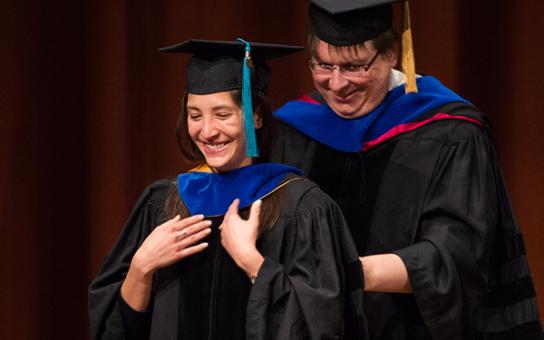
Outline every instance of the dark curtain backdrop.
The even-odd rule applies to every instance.
[[[251,40],[304,44],[307,26],[306,12],[307,0],[256,1],[252,0],[114,0],[4,0],[0,16],[1,51],[0,56],[0,210],[1,222],[0,339],[88,339],[87,287],[115,239],[140,192],[152,180],[175,175],[185,169],[178,154],[173,132],[183,90],[185,57],[158,54],[156,48],[190,38],[231,39],[242,37]],[[543,71],[541,67],[544,1],[415,0],[412,5],[417,69],[419,73],[432,74],[476,104],[489,115],[494,125],[508,187],[522,229],[525,233],[529,259],[538,289],[541,311],[544,306],[544,234],[541,229],[543,219],[544,163]],[[275,106],[312,88],[304,53],[272,63],[274,72],[269,94]]]

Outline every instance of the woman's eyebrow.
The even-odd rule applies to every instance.
[[[235,111],[235,107],[225,104],[221,104],[219,105],[213,106],[211,109],[213,112],[225,110],[230,111]],[[202,110],[197,106],[195,106],[187,105],[187,111],[201,112]]]
[[[212,107],[213,112],[214,111],[223,110],[234,110],[234,107],[233,107],[229,105],[219,105]]]

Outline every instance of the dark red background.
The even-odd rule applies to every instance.
[[[154,179],[173,175],[185,169],[178,154],[173,132],[183,90],[185,57],[161,55],[155,51],[158,47],[190,38],[231,39],[242,37],[251,40],[304,44],[307,29],[306,0],[257,1],[253,0],[187,0],[181,1],[107,0],[4,0],[0,16],[0,192],[0,210],[2,234],[0,241],[1,278],[0,283],[0,339],[86,339],[88,335],[86,304],[87,287],[123,224],[141,190]],[[412,5],[417,72],[435,75],[447,85],[476,104],[489,115],[495,127],[505,175],[513,203],[526,238],[529,259],[538,289],[541,311],[544,303],[544,235],[541,229],[544,213],[541,197],[544,192],[544,145],[543,88],[544,72],[541,67],[544,1],[519,1],[415,0]],[[275,107],[312,87],[305,62],[305,53],[273,62],[274,74],[270,93]]]

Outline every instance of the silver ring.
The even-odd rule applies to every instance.
[[[188,235],[186,231],[184,229],[181,233],[182,239],[185,239],[187,236]]]

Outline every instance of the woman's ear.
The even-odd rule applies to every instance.
[[[255,113],[254,116],[254,125],[255,129],[260,129],[262,126],[262,118],[260,114],[259,113]]]

